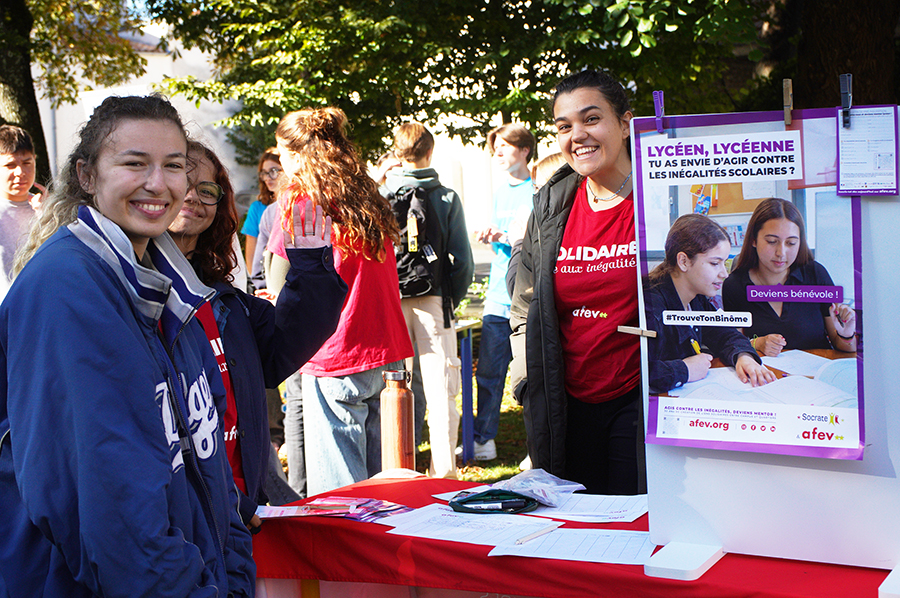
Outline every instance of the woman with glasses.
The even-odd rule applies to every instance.
[[[275,200],[277,188],[282,174],[282,169],[277,148],[268,148],[261,156],[258,163],[259,192],[256,200],[249,207],[241,232],[245,237],[245,258],[249,279],[255,284],[264,279],[261,259],[257,259],[257,241],[260,234],[260,221],[267,206],[271,205]]]
[[[252,531],[261,523],[254,513],[258,504],[283,504],[300,498],[288,489],[266,484],[271,448],[269,436],[265,388],[275,388],[313,355],[336,329],[347,287],[335,271],[331,248],[331,218],[322,216],[321,208],[313,215],[311,207],[305,215],[305,229],[298,212],[293,215],[297,225],[286,239],[290,269],[276,307],[231,285],[231,274],[237,260],[231,241],[237,221],[233,190],[224,166],[212,151],[200,143],[191,141],[189,145],[189,185],[184,204],[169,229],[170,234],[203,283],[213,288],[215,293],[211,300],[215,321],[202,323],[213,336],[221,335],[224,352],[218,351],[229,404],[224,417],[225,446],[236,484],[241,492],[240,512],[243,521]],[[301,317],[315,310],[316,318]],[[280,496],[266,496],[277,489]]]

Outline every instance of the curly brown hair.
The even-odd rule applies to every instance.
[[[395,244],[399,243],[399,230],[389,203],[378,191],[376,182],[368,176],[366,166],[360,161],[356,149],[346,136],[347,117],[343,111],[334,107],[306,109],[289,113],[282,118],[276,130],[277,142],[292,153],[290,162],[286,157],[284,164],[295,164],[296,172],[287,173],[292,181],[281,198],[284,217],[283,226],[292,227],[291,206],[308,198],[323,208],[324,213],[331,216],[336,228],[334,244],[344,256],[360,253],[366,258],[381,262],[385,260],[384,238],[390,238]]]
[[[233,238],[237,230],[238,217],[235,205],[234,192],[227,170],[220,160],[212,150],[200,142],[189,140],[188,145],[188,159],[190,168],[194,169],[201,159],[209,160],[215,171],[214,182],[221,186],[224,192],[222,197],[216,207],[216,214],[210,226],[198,236],[192,259],[197,260],[201,269],[203,282],[207,284],[218,282],[229,282],[233,280],[232,272],[238,263],[233,244]],[[189,171],[189,180],[192,185],[198,182],[193,180]]]

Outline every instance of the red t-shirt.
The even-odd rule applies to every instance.
[[[633,201],[631,195],[618,205],[608,210],[595,212],[588,206],[585,186],[583,182],[576,193],[573,206],[566,225],[554,275],[556,308],[558,313],[565,366],[565,390],[575,398],[588,403],[599,403],[614,399],[635,387],[640,381],[639,338],[633,335],[617,332],[618,325],[638,326],[638,292],[636,262],[637,255]]]
[[[337,329],[314,356],[301,368],[301,372],[320,377],[337,377],[358,373],[413,356],[414,352],[401,307],[399,285],[393,243],[387,237],[384,242],[385,260],[381,262],[366,258],[359,252],[345,256],[338,246],[333,247],[335,270],[348,286],[348,293],[345,299]],[[277,228],[271,234],[267,248],[272,253],[287,259],[283,236]],[[339,239],[339,225],[333,225],[332,239]],[[280,203],[275,222],[283,222],[282,212]],[[307,316],[313,318],[317,315],[312,313]]]
[[[398,277],[392,241],[385,239],[385,258],[383,262],[367,259],[360,253],[343,257],[340,250],[334,249],[335,270],[349,287],[336,332],[331,336],[314,356],[301,368],[302,372],[310,375],[331,377],[344,376],[364,371],[413,356],[413,349],[401,307]]]

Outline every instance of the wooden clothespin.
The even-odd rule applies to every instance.
[[[786,127],[790,126],[792,121],[791,112],[793,109],[792,79],[787,78],[783,80],[783,98],[784,120]]]
[[[657,131],[659,134],[663,134],[664,130],[663,124],[664,110],[664,94],[662,90],[653,91],[654,106],[655,112],[655,119]]]
[[[619,332],[652,338],[657,338],[657,332],[652,330],[647,330],[635,327],[625,326],[621,325],[617,327],[618,332]]]
[[[850,110],[852,106],[852,74],[840,74],[841,105],[842,115],[842,124],[843,128],[850,128]]]

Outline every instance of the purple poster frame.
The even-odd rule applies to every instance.
[[[851,447],[812,446],[803,444],[767,443],[670,437],[660,434],[660,420],[659,397],[645,389],[647,412],[646,442],[652,444],[774,454],[850,460],[862,460],[865,443],[865,413],[864,409],[862,319],[863,307],[861,258],[861,200],[859,194],[851,197],[853,260],[853,277],[858,343],[856,362],[858,398],[858,443]],[[636,225],[640,258],[639,263],[641,278],[647,277],[649,267],[644,199],[645,194],[642,155],[642,134],[657,132],[657,120],[653,116],[632,119],[634,152]],[[717,114],[663,117],[663,126],[668,130],[695,128],[731,127],[756,123],[774,123],[785,119],[782,111]],[[811,110],[793,110],[792,115],[793,120],[836,118],[834,109],[815,109]],[[646,347],[641,358],[646,369]],[[771,406],[760,403],[760,408]]]

